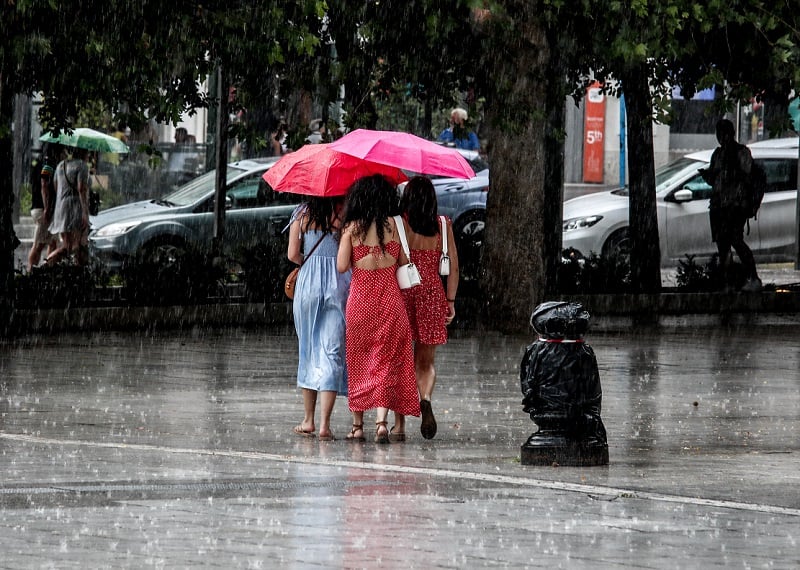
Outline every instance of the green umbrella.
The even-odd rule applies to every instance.
[[[65,146],[80,148],[92,151],[96,151],[112,153],[128,153],[129,149],[125,143],[114,137],[89,128],[76,128],[70,134],[62,130],[58,136],[54,136],[49,132],[43,135],[38,140],[51,143],[58,143]]]

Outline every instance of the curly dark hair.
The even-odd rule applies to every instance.
[[[388,218],[397,213],[397,192],[395,188],[384,176],[378,174],[360,178],[350,187],[345,207],[344,225],[353,224],[355,236],[365,236],[372,223],[375,223],[381,249],[384,250],[384,239],[385,231],[389,227]]]
[[[434,236],[439,233],[438,216],[438,205],[434,187],[429,178],[422,176],[415,176],[406,184],[400,204],[401,211],[405,214],[410,227],[415,233],[426,236]]]
[[[338,206],[344,202],[344,196],[337,197],[310,197],[306,203],[306,207],[304,213],[307,217],[310,225],[312,225],[326,233],[334,233],[337,229],[333,227],[332,220]]]

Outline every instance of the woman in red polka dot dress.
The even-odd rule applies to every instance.
[[[443,235],[434,186],[428,178],[418,176],[411,179],[405,187],[400,207],[404,214],[412,263],[416,265],[421,275],[421,285],[402,291],[412,330],[416,378],[419,393],[422,419],[420,430],[424,438],[431,439],[436,435],[437,426],[431,403],[431,398],[436,379],[434,360],[437,346],[447,343],[447,327],[455,317],[454,304],[459,282],[458,258],[450,219],[446,219],[446,229]],[[439,272],[439,263],[443,248],[443,240],[447,240],[447,254],[450,259],[450,269],[447,279],[446,293]],[[389,436],[394,441],[405,441],[405,418],[396,412],[394,425]]]
[[[352,268],[352,278],[345,316],[346,358],[348,373],[348,402],[353,415],[353,426],[347,440],[364,442],[363,415],[366,410],[376,408],[376,443],[389,443],[387,419],[389,409],[404,415],[420,416],[420,406],[415,376],[411,330],[395,273],[398,261],[406,263],[397,236],[395,222],[390,216],[396,202],[396,190],[384,177],[377,175],[363,178],[355,183],[348,194],[343,228],[337,259],[337,269],[342,273]]]

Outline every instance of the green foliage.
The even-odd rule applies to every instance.
[[[206,253],[190,247],[172,249],[167,253],[160,251],[147,251],[136,258],[128,261],[123,268],[121,276],[124,283],[123,296],[129,303],[137,305],[177,305],[203,303],[213,296],[224,283],[225,270]]]
[[[42,309],[80,307],[90,306],[94,296],[95,287],[101,285],[107,281],[107,275],[98,268],[88,267],[79,267],[66,262],[48,266],[34,267],[30,273],[16,275],[16,282],[15,291],[16,295],[15,304],[19,309]]]
[[[102,3],[68,0],[56,3],[46,0],[31,0],[26,2],[4,3],[0,9],[4,33],[0,43],[0,73],[6,88],[13,93],[44,92],[44,101],[40,114],[43,124],[55,129],[72,126],[79,117],[101,126],[110,116],[134,126],[149,117],[159,121],[178,122],[181,113],[212,104],[215,98],[197,89],[205,78],[221,64],[241,100],[250,102],[261,98],[273,79],[268,69],[279,69],[292,57],[307,62],[319,46],[319,31],[322,21],[324,3],[318,0],[294,0],[253,3],[240,0],[197,3],[108,0]],[[87,102],[96,109],[88,112]]]
[[[558,281],[559,292],[563,294],[608,294],[625,293],[631,291],[630,272],[630,266],[628,257],[623,255],[616,255],[605,257],[593,253],[587,258],[577,255],[572,251],[566,250],[562,259],[562,263],[559,268]]]

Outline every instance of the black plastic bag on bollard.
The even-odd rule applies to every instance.
[[[539,338],[527,348],[521,364],[520,378],[524,409],[539,428],[522,447],[522,464],[600,465],[608,463],[607,436],[601,417],[602,391],[596,358],[593,349],[582,340],[588,328],[590,315],[579,303],[547,302],[536,307],[531,317],[531,325]]]

